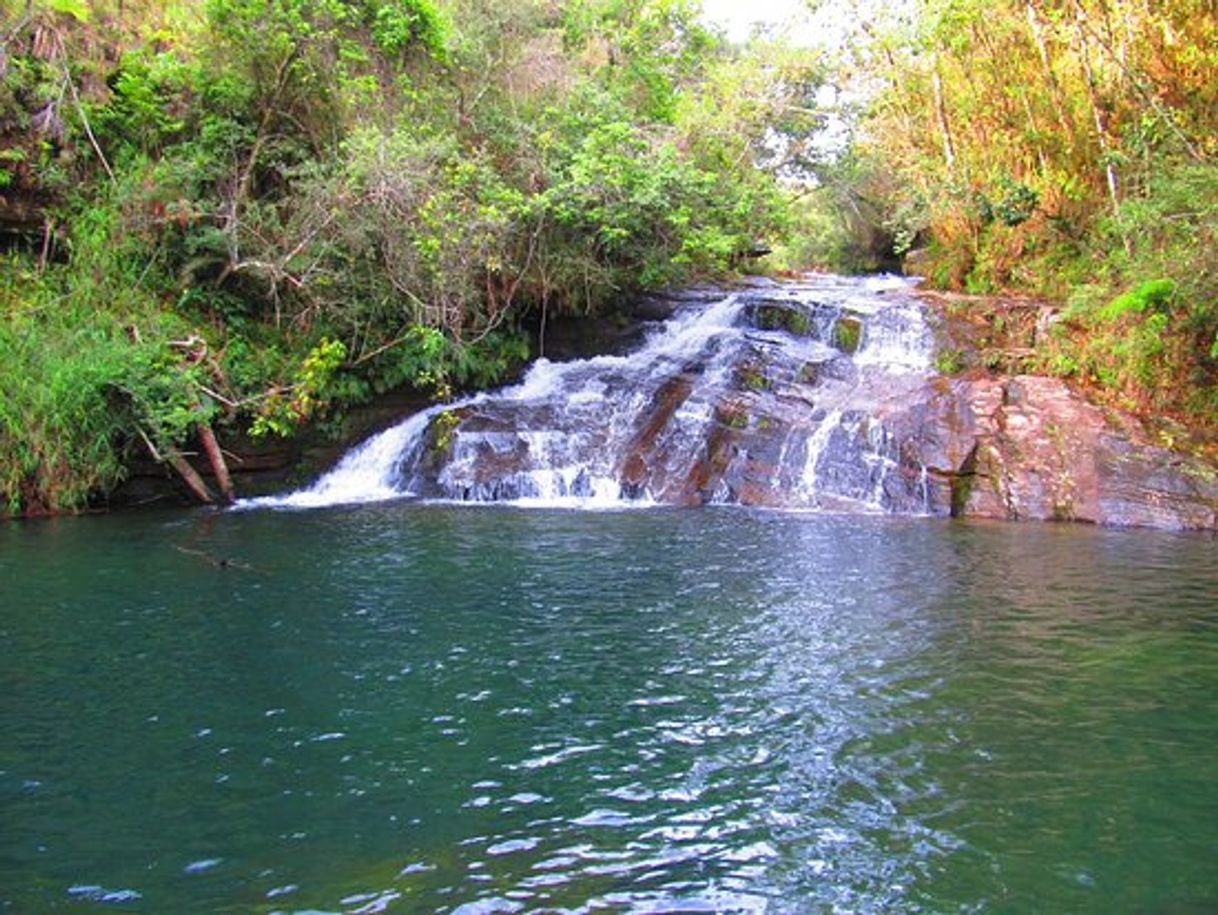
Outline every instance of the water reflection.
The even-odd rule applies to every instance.
[[[1214,901],[1213,757],[1218,747],[1218,585],[1212,540],[1158,534],[705,511],[603,514],[460,510],[395,504],[302,515],[203,515],[208,520],[90,519],[0,530],[0,909],[112,906],[149,911],[1026,911],[1125,911]],[[197,554],[238,560],[220,567]]]

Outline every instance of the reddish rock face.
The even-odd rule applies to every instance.
[[[955,457],[968,448],[966,459],[944,470],[955,478],[956,515],[1023,520],[1070,520],[1122,526],[1147,526],[1176,529],[1218,529],[1218,473],[1204,462],[1154,445],[1135,417],[1090,404],[1059,379],[1022,375],[1016,377],[953,381],[950,390],[953,441],[948,452]]]
[[[652,398],[624,452],[618,473],[625,493],[637,495],[662,488],[666,481],[655,471],[669,464],[663,453],[664,445],[660,435],[669,424],[674,414],[689,397],[693,389],[694,377],[687,373],[682,373],[661,384]]]

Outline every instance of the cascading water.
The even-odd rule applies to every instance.
[[[932,344],[924,313],[907,280],[892,278],[853,279],[817,276],[796,283],[760,284],[681,308],[632,354],[556,363],[538,359],[519,385],[423,411],[358,446],[313,486],[285,497],[250,501],[246,505],[304,507],[408,497],[443,500],[589,506],[719,503],[920,513],[939,510],[942,499],[933,498],[906,408],[930,376]]]

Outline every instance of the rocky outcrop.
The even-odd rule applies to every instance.
[[[1173,529],[1218,529],[1218,469],[1200,459],[1156,445],[1135,416],[1095,406],[1058,379],[1025,375],[942,380],[929,385],[924,422],[931,423],[939,446],[922,455],[932,473],[948,482],[952,515],[1007,519],[1078,521],[1121,526],[1144,526]]]
[[[1218,466],[1195,455],[1163,447],[1139,417],[1097,404],[1062,379],[1029,374],[1040,345],[1060,315],[1054,307],[1037,300],[921,292],[935,329],[939,360],[963,373],[934,380],[928,387],[921,421],[928,427],[920,438],[937,444],[923,454],[930,471],[948,483],[952,494],[952,512],[959,516],[1029,520],[1078,521],[1117,526],[1144,526],[1173,529],[1218,529]]]

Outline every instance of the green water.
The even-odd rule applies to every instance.
[[[965,525],[924,520],[781,515],[709,510],[587,513],[391,505],[319,512],[116,516],[0,526],[0,911],[279,912],[1073,912],[1201,913],[1218,911],[1218,549],[1212,538],[1054,526]]]

